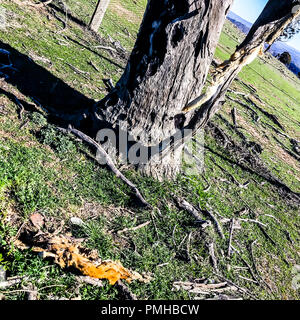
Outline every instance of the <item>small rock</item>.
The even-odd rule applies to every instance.
[[[72,217],[70,220],[71,224],[80,226],[83,225],[84,225],[84,223],[80,218],[76,217]]]
[[[39,229],[43,227],[44,223],[44,217],[41,215],[37,213],[31,215],[30,220],[35,227]]]

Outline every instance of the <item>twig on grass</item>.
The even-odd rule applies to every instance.
[[[107,153],[102,147],[101,145],[91,138],[82,132],[76,129],[69,127],[69,129],[68,130],[62,129],[61,131],[73,133],[74,135],[83,140],[83,141],[96,148],[98,152],[105,161],[106,164],[109,169],[114,173],[116,177],[123,181],[126,185],[128,185],[142,205],[148,208],[152,208],[150,204],[144,199],[137,187],[120,172],[115,165],[112,160]]]

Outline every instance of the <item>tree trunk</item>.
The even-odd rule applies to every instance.
[[[110,0],[99,0],[96,6],[96,8],[94,12],[89,26],[92,31],[98,32],[98,31],[100,27],[106,11],[108,7]]]
[[[112,92],[98,104],[97,113],[113,127],[117,129],[120,125],[124,129],[122,124],[126,124],[126,129],[135,141],[139,141],[145,147],[156,145],[167,139],[184,126],[188,118],[183,115],[181,111],[182,107],[201,93],[204,84],[210,67],[226,15],[233,0],[196,0],[167,1],[163,4],[156,0],[149,0],[136,42],[123,75]],[[156,167],[155,171],[165,172],[168,176],[177,173],[179,163],[173,158],[164,166]],[[150,174],[154,174],[153,169]]]
[[[293,0],[280,1],[270,0],[246,38],[229,60],[220,65],[215,71],[212,84],[203,95],[202,92],[224,22],[233,0],[183,0],[179,1],[171,0],[162,3],[155,0],[149,0],[135,46],[130,57],[124,73],[114,89],[102,100],[98,103],[95,112],[97,118],[102,120],[93,122],[96,130],[105,127],[122,130],[128,133],[133,141],[138,141],[140,146],[147,150],[156,150],[147,162],[139,166],[147,173],[159,178],[164,175],[172,177],[177,173],[180,167],[180,155],[185,142],[200,129],[204,127],[221,106],[226,92],[233,80],[245,65],[253,61],[262,49],[265,42],[271,43],[278,37],[286,26],[299,14],[299,10],[295,13]],[[187,139],[183,139],[177,134],[190,129]],[[164,156],[157,161],[157,154]],[[130,153],[127,148],[126,155]]]

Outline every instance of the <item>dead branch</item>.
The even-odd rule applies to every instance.
[[[248,263],[242,256],[242,254],[238,251],[240,250],[235,249],[235,250],[238,254],[240,258],[245,265],[248,269],[252,277],[257,284],[260,284],[259,279],[257,279],[257,278],[251,267]]]
[[[5,281],[0,281],[0,289],[5,289],[16,285],[17,284],[21,283],[22,279],[21,278],[18,278],[9,280],[8,279]]]
[[[80,70],[69,63],[66,63],[74,72],[80,75],[81,75],[88,80],[90,80],[90,77],[86,76],[88,74],[89,76],[89,73],[84,71]]]
[[[254,268],[254,269],[257,275],[258,274],[259,274],[256,264],[253,251],[253,247],[254,245],[257,241],[257,239],[253,241],[252,241],[250,245],[250,254]]]
[[[81,139],[90,145],[91,145],[96,148],[99,153],[103,159],[105,159],[106,164],[107,166],[115,175],[117,177],[130,187],[130,188],[134,193],[136,197],[141,203],[142,205],[146,207],[151,208],[151,206],[143,197],[136,186],[121,173],[117,168],[109,156],[103,148],[94,140],[82,132],[78,130],[73,128],[69,128],[68,131]]]
[[[252,93],[256,93],[257,91],[253,86],[248,84],[242,80],[238,77],[237,76],[235,80],[239,82],[249,89]]]
[[[213,271],[214,276],[215,275],[222,280],[228,282],[226,283],[233,285],[231,286],[235,286],[238,290],[247,295],[251,297],[252,299],[257,300],[257,298],[248,290],[239,286],[233,282],[234,281],[229,280],[221,275],[217,273],[214,273]]]
[[[293,138],[292,138],[286,134],[282,132],[273,126],[265,122],[262,124],[266,125],[272,129],[277,133],[282,136],[290,140],[293,140]]]
[[[199,294],[203,294],[206,295],[212,293],[221,293],[231,291],[237,291],[237,288],[234,286],[228,286],[227,282],[218,283],[214,284],[209,284],[193,282],[184,282],[178,281],[173,283],[173,287],[177,290],[183,289],[184,290],[189,291],[189,293]]]
[[[201,224],[202,228],[206,227],[208,222],[207,221],[202,219],[200,215],[200,212],[192,205],[185,200],[177,197],[174,197],[175,200],[180,209],[187,211],[189,213],[195,218],[196,222]]]
[[[231,110],[231,114],[234,126],[237,127],[236,114],[236,108],[235,107]]]
[[[100,72],[99,68],[94,64],[92,60],[91,59],[88,63],[98,72]]]
[[[111,51],[116,52],[118,51],[114,48],[107,46],[99,45],[95,45],[97,46],[92,46],[97,49],[101,49]]]
[[[218,233],[222,239],[225,239],[225,237],[223,233],[222,229],[217,219],[216,218],[210,211],[206,210],[201,210],[201,212],[210,218],[214,224]]]
[[[257,220],[251,219],[247,219],[239,218],[240,221],[249,222],[251,222],[259,225],[263,227],[267,227],[267,225]]]
[[[228,92],[231,93],[232,93],[236,95],[240,95],[244,97],[248,97],[250,95],[242,92],[238,92],[231,89],[228,89]]]
[[[129,231],[135,231],[144,227],[150,224],[151,222],[152,221],[148,221],[146,222],[141,224],[135,227],[130,228],[126,228],[122,230],[117,231],[118,235],[119,234]]]
[[[118,280],[116,284],[116,286],[126,299],[127,300],[138,300],[135,294],[132,293],[128,287],[129,286],[127,286],[120,280]]]
[[[298,161],[300,161],[300,156],[297,154],[289,150],[276,136],[273,136],[273,137],[279,144],[286,153],[287,151],[287,153]]]
[[[276,243],[267,232],[261,225],[258,225],[258,226],[262,232],[265,237],[276,247],[277,247],[277,244]]]
[[[220,169],[227,175],[231,178],[231,182],[235,183],[235,184],[241,188],[247,188],[247,186],[248,186],[250,182],[248,180],[247,182],[243,184],[239,183],[235,177],[229,172],[218,164],[214,159],[215,158],[211,157],[210,158],[219,169]]]
[[[76,278],[80,283],[84,283],[99,287],[103,287],[103,283],[101,279],[93,278],[89,276],[77,276]]]
[[[209,252],[209,253],[213,267],[218,273],[218,266],[217,259],[215,255],[214,244],[214,242],[212,242],[207,245]]]
[[[231,245],[233,236],[234,224],[235,222],[233,217],[231,220],[231,226],[229,239],[228,250],[227,256],[230,257],[231,253]]]
[[[19,114],[19,119],[22,120],[23,118],[23,114],[25,110],[23,105],[22,104],[18,99],[19,98],[15,97],[14,96],[16,104],[18,105],[20,109]]]

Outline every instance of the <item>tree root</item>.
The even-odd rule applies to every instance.
[[[137,187],[120,172],[115,165],[112,160],[103,148],[93,139],[88,136],[79,130],[72,128],[67,129],[69,130],[63,129],[65,133],[69,132],[73,134],[85,142],[94,147],[95,147],[101,156],[105,161],[107,166],[115,175],[117,177],[121,180],[128,186],[129,186],[135,195],[135,196],[143,206],[148,208],[152,208],[150,204],[144,199]]]

